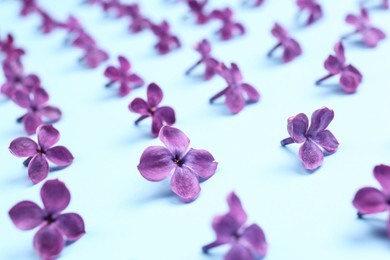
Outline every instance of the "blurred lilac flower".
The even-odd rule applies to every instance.
[[[272,35],[276,37],[279,41],[277,45],[270,50],[267,57],[271,57],[273,53],[277,48],[282,47],[283,49],[282,60],[286,63],[291,61],[297,57],[298,56],[302,54],[302,50],[298,42],[294,40],[294,39],[290,37],[286,29],[285,29],[277,23],[276,23],[271,31]]]
[[[192,66],[186,71],[186,75],[189,75],[193,70],[194,69],[201,64],[204,63],[205,67],[205,70],[203,74],[204,79],[207,80],[211,79],[217,72],[217,67],[219,64],[219,62],[211,56],[211,46],[209,42],[205,39],[202,40],[202,41],[196,44],[194,49],[200,53],[201,57],[193,66]]]
[[[15,91],[20,90],[29,93],[34,89],[40,86],[40,80],[38,76],[34,74],[30,74],[26,75],[24,72],[24,68],[22,64],[18,61],[8,60],[3,61],[3,70],[6,80],[6,81],[1,87],[0,92],[5,95],[9,98],[13,97]]]
[[[370,214],[381,213],[379,212],[389,211],[390,207],[390,166],[384,165],[376,165],[373,171],[375,179],[378,181],[381,187],[381,190],[373,187],[364,187],[358,190],[352,202],[354,206],[358,211],[358,217],[361,218],[365,215]],[[390,217],[387,224],[388,232],[390,237]]]
[[[49,180],[43,184],[40,193],[44,208],[40,208],[37,204],[31,201],[22,201],[18,203],[9,210],[9,215],[14,225],[19,229],[24,231],[33,229],[39,227],[38,231],[35,235],[33,240],[34,248],[38,253],[42,259],[55,259],[62,251],[65,246],[65,239],[70,242],[76,241],[85,234],[85,226],[82,217],[76,213],[60,213],[69,205],[71,198],[70,193],[64,183],[58,180]]]
[[[121,97],[125,96],[130,93],[132,89],[140,87],[144,85],[144,80],[136,74],[131,72],[131,64],[126,58],[122,56],[118,56],[119,66],[120,67],[108,66],[103,74],[111,81],[105,85],[110,88],[116,82],[120,84],[119,90],[119,94]]]
[[[346,22],[351,25],[355,27],[355,31],[352,32],[343,36],[342,39],[346,39],[353,35],[358,34],[362,35],[362,40],[364,44],[368,47],[372,48],[377,46],[378,42],[386,38],[386,34],[381,30],[371,25],[367,9],[362,8],[359,15],[348,14],[346,17]]]
[[[19,58],[25,54],[25,52],[23,49],[19,48],[14,45],[14,39],[12,35],[10,34],[8,34],[6,39],[3,40],[2,41],[0,37],[0,51],[4,53],[7,61],[18,61],[16,62],[21,63]]]
[[[36,2],[36,0],[21,0],[22,4],[22,8],[20,13],[22,17],[23,16],[26,16],[32,13],[40,11],[39,10],[39,8]]]
[[[307,11],[309,15],[308,14],[308,18],[306,21],[306,25],[310,25],[314,23],[320,19],[323,15],[323,12],[320,4],[315,0],[297,0],[297,2],[296,2],[300,10],[299,9],[299,14],[300,14],[305,11]]]
[[[319,146],[329,153],[333,153],[337,151],[339,144],[337,140],[331,132],[327,128],[334,117],[334,111],[326,107],[322,108],[314,111],[311,117],[311,124],[309,128],[309,119],[305,114],[301,113],[288,119],[288,124],[287,129],[290,136],[287,138],[281,141],[281,145],[285,146],[292,143],[303,143],[299,150],[299,156],[305,169],[310,170],[314,170],[323,164],[324,156]]]
[[[126,6],[125,12],[131,17],[131,21],[129,25],[129,28],[131,32],[135,33],[143,31],[145,29],[150,28],[151,24],[150,20],[148,18],[144,17],[140,10],[140,8],[138,4],[130,4]]]
[[[52,32],[54,30],[58,28],[62,28],[63,26],[64,25],[55,20],[46,12],[40,9],[38,9],[38,12],[41,17],[42,21],[40,28],[44,34],[48,34]]]
[[[160,24],[151,24],[151,29],[157,38],[158,38],[158,42],[155,44],[154,48],[157,49],[160,54],[165,54],[171,51],[172,49],[181,47],[181,44],[179,40],[176,36],[172,35],[170,31],[170,27],[167,21],[164,21]]]
[[[248,226],[244,225],[247,221],[247,215],[243,208],[240,200],[234,192],[230,192],[227,197],[227,202],[230,210],[226,213],[227,214],[215,216],[212,222],[212,227],[216,234],[216,240],[202,248],[203,252],[207,254],[210,249],[223,245],[230,244],[231,248],[225,256],[224,260],[253,260],[265,257],[268,250],[268,245],[263,231],[256,223]]]
[[[80,60],[84,62],[87,67],[92,68],[96,68],[102,63],[108,60],[110,58],[109,57],[108,53],[101,49],[100,49],[96,46],[91,46],[91,48],[86,49],[84,54],[81,58]]]
[[[222,22],[222,26],[217,32],[220,36],[222,40],[229,40],[233,38],[237,35],[242,35],[245,33],[245,29],[243,25],[241,23],[233,21],[233,10],[229,8],[224,8],[226,9],[219,10],[215,10],[211,12],[210,17],[212,19],[216,19],[221,21]]]
[[[259,7],[264,4],[265,0],[244,0],[243,3],[243,5],[249,5],[255,7]]]
[[[215,95],[210,99],[210,103],[211,103],[218,98],[226,94],[225,103],[234,115],[235,114],[239,113],[244,107],[246,103],[256,103],[260,99],[260,95],[258,91],[252,86],[246,83],[243,83],[243,78],[241,73],[238,67],[235,63],[232,63],[230,69],[224,64],[220,63],[218,67],[218,72],[220,76],[224,78],[228,85],[225,89]],[[246,101],[245,96],[248,96]]]
[[[195,16],[197,25],[198,24],[203,24],[207,23],[210,19],[210,14],[206,13],[205,8],[208,2],[208,0],[188,0],[187,3],[187,4],[190,9],[191,13]]]
[[[81,34],[85,33],[78,19],[75,17],[71,15],[70,15],[67,20],[63,25],[63,27],[66,31],[67,29],[68,34],[73,34],[71,33],[77,34]]]
[[[30,93],[22,90],[16,90],[13,95],[12,100],[18,105],[23,108],[27,109],[27,113],[17,119],[17,122],[23,122],[26,133],[30,135],[36,132],[36,130],[43,122],[43,118],[46,120],[45,123],[53,123],[57,121],[61,118],[62,114],[60,109],[54,106],[46,105],[49,99],[49,95],[47,93],[44,89],[40,87],[35,87]]]
[[[87,51],[85,50],[91,49],[97,46],[97,44],[95,40],[87,33],[81,28],[78,32],[77,30],[75,36],[71,44],[72,46]]]
[[[29,177],[33,183],[37,183],[45,179],[50,171],[49,167],[48,160],[57,165],[63,167],[70,165],[73,161],[73,156],[67,148],[63,146],[59,146],[51,147],[56,144],[60,138],[60,132],[51,125],[42,125],[37,128],[37,135],[38,143],[27,137],[19,137],[12,141],[9,147],[10,152],[17,157],[28,157],[23,164],[28,167],[28,173]]]
[[[173,125],[176,120],[175,115],[175,111],[170,106],[166,106],[158,107],[163,98],[163,93],[160,87],[154,83],[151,83],[147,89],[147,100],[136,98],[130,103],[128,107],[131,112],[137,113],[142,116],[135,121],[136,125],[143,120],[149,117],[152,117],[152,128],[151,132],[154,137],[157,137],[160,131],[163,126],[164,122],[168,125]]]
[[[160,139],[166,147],[158,146],[150,146],[142,154],[138,168],[142,176],[147,180],[156,182],[161,181],[171,175],[171,190],[178,195],[183,202],[190,202],[196,199],[200,192],[199,178],[205,180],[213,176],[216,170],[218,163],[214,161],[214,157],[206,150],[194,149],[189,147],[190,141],[184,133],[178,129],[168,126],[163,126],[160,131],[159,136]]]
[[[344,48],[341,42],[337,42],[334,47],[335,55],[329,55],[324,64],[325,69],[330,73],[317,81],[316,84],[319,85],[323,81],[329,78],[339,74],[341,75],[339,82],[344,92],[349,93],[354,93],[361,82],[363,77],[361,73],[352,65],[347,65],[344,53]]]

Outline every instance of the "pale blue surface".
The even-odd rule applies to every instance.
[[[137,116],[128,112],[127,105],[134,97],[145,96],[146,88],[138,89],[122,100],[103,87],[106,81],[102,74],[105,65],[95,70],[88,70],[76,64],[81,52],[63,44],[65,34],[59,31],[45,37],[36,31],[39,21],[35,15],[24,19],[18,16],[19,3],[11,0],[0,2],[0,32],[13,32],[17,43],[28,51],[23,60],[27,71],[38,73],[51,97],[51,102],[62,109],[64,116],[56,125],[62,135],[60,143],[67,146],[75,156],[75,162],[65,170],[49,173],[49,179],[58,178],[66,183],[73,198],[68,210],[83,215],[88,234],[62,252],[61,259],[220,259],[225,249],[216,250],[213,256],[202,256],[200,247],[214,239],[210,224],[213,216],[226,211],[225,195],[232,190],[237,191],[249,216],[249,223],[256,222],[264,229],[270,246],[268,260],[355,259],[388,259],[390,255],[390,242],[386,237],[386,215],[374,216],[372,221],[357,221],[351,201],[357,188],[367,185],[377,185],[372,176],[372,168],[379,163],[390,163],[390,65],[390,39],[385,40],[375,49],[368,49],[352,44],[346,44],[346,56],[364,75],[364,81],[356,94],[347,96],[334,86],[315,87],[313,81],[326,74],[322,62],[333,50],[333,46],[339,36],[353,29],[343,22],[346,13],[359,11],[355,0],[335,1],[322,1],[325,11],[325,18],[310,28],[301,29],[293,25],[297,10],[292,1],[280,0],[269,1],[260,9],[241,8],[236,0],[229,1],[236,11],[237,20],[244,22],[248,32],[245,36],[228,42],[212,38],[214,56],[226,62],[233,61],[238,63],[247,82],[256,86],[263,96],[259,103],[245,108],[238,116],[231,116],[223,105],[208,105],[208,98],[226,86],[217,78],[207,82],[185,77],[183,72],[199,58],[191,46],[204,37],[211,37],[218,23],[198,27],[181,19],[186,13],[186,6],[165,4],[163,0],[149,0],[142,3],[143,11],[155,20],[167,18],[183,43],[183,48],[165,56],[157,56],[152,48],[155,39],[149,32],[133,35],[126,31],[127,22],[106,17],[99,8],[80,4],[80,0],[58,1],[39,1],[56,17],[64,20],[69,12],[80,18],[87,29],[111,55],[110,63],[115,63],[116,55],[123,54],[132,61],[134,70],[149,82],[154,81],[163,88],[165,96],[163,103],[171,105],[177,110],[177,126],[190,137],[193,147],[208,149],[220,164],[216,175],[202,185],[201,196],[192,204],[183,204],[170,193],[169,182],[151,183],[142,178],[136,168],[141,154],[147,146],[160,144],[159,140],[148,138],[150,121],[145,121],[137,128],[132,125]],[[0,259],[38,259],[31,245],[35,231],[24,232],[15,228],[6,213],[17,202],[27,199],[40,202],[39,193],[42,183],[33,186],[27,177],[27,170],[22,167],[22,159],[12,156],[7,149],[11,140],[24,134],[21,126],[13,121],[24,112],[9,102],[0,102]],[[325,105],[335,110],[335,118],[330,127],[341,143],[339,151],[325,159],[324,165],[314,174],[306,174],[297,156],[298,145],[283,150],[278,142],[287,136],[286,119],[300,112],[309,113]],[[286,26],[303,46],[304,55],[290,64],[280,65],[266,59],[265,54],[275,43],[269,32],[275,20]],[[371,14],[374,23],[390,34],[390,11],[376,11]]]

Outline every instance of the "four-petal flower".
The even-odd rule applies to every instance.
[[[194,48],[201,56],[201,58],[192,66],[186,71],[186,75],[188,75],[199,65],[203,63],[204,63],[205,67],[204,74],[203,72],[203,77],[206,81],[207,80],[211,79],[217,72],[217,68],[219,64],[219,63],[216,59],[211,56],[211,45],[208,40],[204,39],[203,40],[196,44]]]
[[[299,8],[299,12],[307,11],[308,13],[308,17],[306,21],[306,25],[310,25],[314,23],[320,19],[323,15],[323,12],[320,4],[315,0],[297,0],[297,5]]]
[[[275,24],[271,31],[272,35],[277,38],[279,42],[268,52],[268,57],[271,57],[273,53],[277,48],[282,47],[283,49],[282,60],[286,63],[291,61],[302,54],[302,50],[298,42],[289,36],[288,31],[282,27],[282,26],[277,23],[275,23]]]

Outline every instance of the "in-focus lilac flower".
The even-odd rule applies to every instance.
[[[39,10],[39,8],[36,2],[36,0],[21,0],[22,4],[22,8],[20,13],[22,16],[26,16],[32,13],[40,11]]]
[[[108,66],[103,74],[111,81],[105,85],[110,88],[114,83],[119,83],[119,94],[121,97],[125,96],[130,93],[132,89],[140,87],[144,85],[144,80],[136,74],[131,71],[131,64],[126,58],[122,56],[118,56],[119,66],[120,67]]]
[[[190,8],[190,12],[195,16],[196,23],[199,24],[203,24],[207,23],[210,19],[210,14],[205,11],[205,8],[208,2],[208,0],[188,0],[187,3],[188,7]]]
[[[151,24],[151,21],[147,18],[142,15],[139,5],[135,3],[136,4],[130,4],[126,6],[124,12],[131,17],[131,21],[129,25],[129,28],[131,32],[135,33],[143,31],[145,29],[150,28]]]
[[[386,38],[386,34],[381,30],[371,25],[371,24],[367,9],[362,8],[359,15],[349,14],[346,17],[346,22],[351,25],[355,27],[355,31],[343,36],[342,39],[346,39],[355,34],[360,34],[362,38],[362,42],[368,47],[372,48],[377,46],[378,42]]]
[[[65,246],[65,239],[69,242],[76,241],[85,234],[85,225],[81,216],[76,213],[61,213],[70,203],[71,197],[70,193],[64,183],[58,180],[49,180],[43,184],[40,193],[44,208],[31,201],[22,201],[18,203],[9,210],[9,215],[14,225],[19,229],[24,231],[33,229],[39,227],[38,231],[35,235],[33,241],[34,248],[43,260],[55,259],[62,251]]]
[[[275,24],[271,31],[272,35],[276,37],[278,41],[277,45],[270,50],[267,57],[271,57],[273,53],[277,48],[282,47],[283,49],[282,60],[287,63],[288,62],[292,61],[294,59],[298,56],[302,54],[302,50],[298,42],[289,36],[288,31],[282,27],[282,26],[277,23],[275,23]]]
[[[136,125],[143,120],[149,117],[152,117],[152,127],[151,132],[153,136],[157,137],[160,131],[164,124],[164,122],[168,125],[172,125],[176,122],[175,113],[172,107],[166,106],[158,107],[163,98],[163,93],[160,87],[154,83],[151,83],[147,89],[147,100],[140,98],[136,98],[130,103],[128,107],[131,112],[137,113],[142,116],[135,121]]]
[[[62,114],[60,109],[56,107],[45,104],[49,101],[49,96],[45,90],[40,87],[35,87],[30,93],[25,91],[20,90],[16,90],[13,95],[12,99],[15,103],[21,107],[26,109],[27,113],[17,119],[17,122],[23,122],[26,133],[30,135],[36,132],[37,128],[45,121],[45,123],[53,123],[57,121],[61,118]]]
[[[4,53],[7,61],[15,61],[19,63],[21,63],[19,58],[25,54],[25,52],[23,49],[19,48],[14,45],[14,39],[12,35],[10,34],[8,34],[6,39],[3,40],[2,41],[0,37],[0,51]]]
[[[241,23],[233,21],[233,10],[229,8],[225,8],[221,10],[215,10],[211,12],[210,17],[212,19],[216,19],[221,21],[222,23],[222,27],[215,33],[219,34],[222,40],[229,40],[233,38],[238,35],[242,35],[245,33],[245,29],[243,25]]]
[[[373,214],[382,212],[389,211],[390,207],[390,166],[385,165],[381,164],[376,166],[373,171],[375,179],[378,181],[381,187],[381,190],[373,187],[364,187],[358,190],[352,202],[355,207],[358,211],[358,217],[361,218],[365,215],[369,214]],[[387,223],[388,234],[390,237],[390,217]]]
[[[210,103],[211,103],[218,98],[226,94],[225,103],[234,115],[235,114],[239,113],[244,107],[246,103],[256,103],[260,99],[260,95],[258,91],[252,86],[246,83],[243,83],[243,78],[241,73],[238,67],[235,63],[232,63],[230,69],[224,64],[220,64],[218,67],[218,73],[224,78],[228,85],[225,89],[215,95],[210,99]],[[246,101],[245,96],[248,96]]]
[[[259,7],[264,4],[265,0],[244,0],[243,3],[243,5],[249,5],[255,7]]]
[[[151,24],[151,29],[155,35],[158,39],[158,41],[153,48],[157,49],[160,54],[165,54],[176,48],[180,48],[181,44],[178,38],[170,32],[170,27],[167,21],[164,21],[160,24]]]
[[[28,157],[23,164],[28,167],[28,173],[29,177],[33,183],[37,183],[46,178],[50,169],[49,168],[48,160],[57,165],[63,167],[70,165],[73,161],[74,157],[66,147],[62,146],[57,146],[51,147],[59,141],[60,137],[60,132],[51,125],[42,125],[36,130],[38,143],[27,137],[19,137],[12,141],[9,148],[12,154],[18,157]]]
[[[306,25],[310,25],[317,21],[323,16],[323,12],[320,4],[315,0],[297,0],[297,6],[299,7],[299,11],[300,13],[306,11],[308,12],[308,17],[306,21]]]
[[[240,200],[234,192],[230,192],[227,197],[227,202],[230,210],[226,213],[227,214],[215,216],[212,222],[212,227],[216,234],[216,240],[202,248],[203,252],[206,253],[211,249],[219,246],[228,244],[232,246],[224,258],[226,260],[253,260],[265,257],[268,250],[268,245],[263,231],[257,224],[245,225],[247,221],[247,214],[243,208]]]
[[[6,80],[6,82],[2,84],[0,92],[5,95],[9,98],[13,98],[15,91],[23,91],[29,93],[34,89],[39,87],[41,83],[39,77],[34,74],[25,74],[23,66],[19,61],[9,60],[5,60],[3,63],[3,70]]]
[[[201,55],[201,58],[192,66],[186,71],[186,75],[189,75],[193,69],[194,69],[201,64],[204,63],[205,67],[205,70],[203,74],[204,79],[207,80],[211,79],[217,73],[217,69],[219,62],[211,56],[211,44],[205,39],[202,40],[202,41],[196,44],[194,49]]]
[[[290,136],[287,138],[281,141],[281,145],[285,146],[292,143],[303,143],[299,150],[299,156],[305,169],[310,170],[314,170],[322,165],[324,158],[323,151],[319,148],[322,147],[326,152],[333,153],[337,151],[339,144],[335,137],[327,128],[334,117],[334,111],[326,107],[322,108],[314,111],[311,117],[311,124],[309,128],[309,119],[305,114],[301,113],[288,119],[288,124],[287,129]]]
[[[347,65],[344,53],[344,48],[341,42],[337,42],[334,47],[335,55],[329,55],[324,64],[325,69],[330,73],[319,80],[315,83],[318,85],[323,81],[329,78],[340,74],[339,84],[340,84],[344,92],[349,93],[354,93],[360,84],[362,80],[363,76],[355,67],[351,65]]]
[[[184,133],[178,129],[168,126],[163,126],[160,131],[159,136],[160,139],[166,147],[158,146],[152,146],[147,148],[142,154],[138,168],[142,176],[147,180],[156,182],[161,181],[171,175],[171,190],[178,195],[183,202],[191,202],[197,198],[201,189],[199,183],[199,179],[206,180],[213,176],[216,170],[218,163],[214,161],[214,157],[206,150],[196,149],[190,148],[190,141]]]

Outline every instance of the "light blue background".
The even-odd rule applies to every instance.
[[[79,212],[85,219],[87,234],[74,244],[64,249],[60,259],[220,259],[227,248],[216,249],[211,256],[202,255],[200,247],[214,240],[214,234],[210,227],[212,217],[227,210],[225,197],[232,189],[239,195],[249,216],[248,224],[256,222],[264,229],[269,243],[268,260],[356,259],[388,259],[390,255],[390,242],[386,236],[386,214],[371,217],[366,221],[357,221],[351,202],[356,190],[365,185],[377,185],[372,175],[373,166],[381,163],[390,164],[390,39],[385,39],[376,49],[368,49],[353,43],[345,44],[347,60],[363,72],[364,80],[356,94],[346,95],[336,86],[314,86],[315,80],[326,74],[322,64],[328,54],[333,53],[333,45],[341,35],[353,29],[344,23],[346,13],[359,11],[355,0],[335,1],[321,1],[326,17],[314,26],[304,29],[295,25],[296,7],[293,1],[279,0],[267,1],[261,9],[250,9],[239,6],[239,1],[210,1],[216,6],[232,5],[238,20],[243,22],[247,29],[246,36],[223,43],[212,35],[219,26],[217,22],[198,27],[182,17],[188,12],[183,4],[167,4],[162,0],[142,1],[142,11],[155,21],[167,18],[183,44],[183,48],[165,56],[156,55],[152,47],[156,39],[149,31],[134,35],[127,32],[127,22],[107,16],[97,7],[82,5],[80,0],[58,1],[40,0],[41,4],[58,19],[65,19],[69,13],[75,14],[100,45],[111,54],[110,63],[116,63],[117,54],[123,54],[131,60],[134,72],[139,73],[148,82],[154,81],[163,88],[165,96],[163,103],[174,107],[177,114],[177,126],[189,136],[193,147],[209,150],[220,164],[214,177],[202,184],[201,196],[192,204],[183,204],[170,192],[169,181],[154,184],[142,178],[136,168],[142,151],[150,145],[159,145],[160,141],[149,137],[150,121],[146,120],[138,127],[132,125],[138,115],[128,112],[127,105],[134,97],[145,97],[146,88],[138,89],[125,98],[116,98],[116,92],[105,89],[104,65],[93,71],[78,65],[79,50],[64,45],[65,33],[61,31],[45,36],[36,31],[40,21],[35,14],[25,19],[18,16],[20,5],[17,1],[1,1],[0,6],[0,33],[13,32],[18,46],[26,48],[27,54],[23,59],[27,71],[38,73],[51,97],[50,103],[60,106],[64,117],[55,125],[62,134],[60,144],[67,146],[75,156],[75,162],[66,169],[48,174],[50,179],[58,178],[66,183],[72,194],[72,201],[66,212]],[[32,246],[32,238],[36,231],[23,232],[15,228],[8,217],[8,210],[19,201],[27,199],[40,202],[39,191],[43,183],[32,185],[22,164],[23,159],[12,156],[7,149],[13,138],[24,136],[23,128],[14,121],[24,111],[10,102],[0,102],[0,259],[39,259]],[[183,72],[199,58],[192,45],[204,37],[211,39],[215,57],[226,62],[237,61],[247,82],[255,85],[262,95],[261,102],[247,107],[238,115],[232,116],[223,104],[209,105],[207,99],[226,86],[219,77],[205,83],[196,77],[185,77]],[[333,155],[326,157],[323,166],[313,174],[307,174],[297,157],[298,145],[291,145],[288,149],[280,148],[279,141],[287,136],[286,121],[288,117],[303,112],[309,114],[324,105],[335,110],[335,119],[329,127],[340,142],[340,150]],[[276,42],[269,32],[275,20],[287,27],[302,46],[304,54],[290,64],[280,65],[264,56]],[[390,34],[390,13],[386,11],[371,12],[373,23]],[[337,78],[328,81],[337,84]]]

